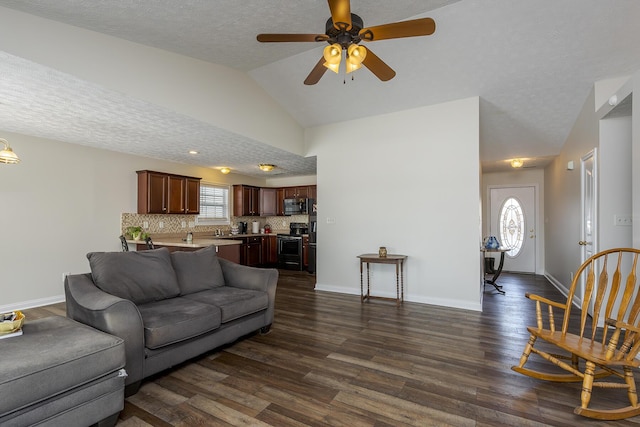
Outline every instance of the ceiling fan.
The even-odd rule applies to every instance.
[[[365,28],[361,17],[350,12],[350,0],[328,0],[331,16],[327,21],[325,34],[259,34],[256,39],[260,42],[326,42],[330,44],[325,48],[322,57],[304,81],[306,85],[317,84],[328,68],[337,73],[345,51],[346,72],[349,73],[358,69],[363,65],[367,68],[382,81],[388,81],[396,75],[395,71],[370,50],[358,44],[363,41],[367,42],[388,39],[432,35],[435,31],[435,21],[430,18],[425,18],[386,24]]]

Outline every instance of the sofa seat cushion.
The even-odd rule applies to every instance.
[[[95,252],[87,254],[91,269],[91,275],[96,286],[105,292],[133,302],[139,304],[171,298],[180,294],[180,290],[175,272],[171,262],[170,252],[166,247],[153,250],[125,252]]]
[[[225,323],[244,316],[266,309],[268,306],[268,296],[266,292],[245,289],[228,286],[221,287],[192,294],[185,296],[184,298],[216,306],[220,308],[221,314],[221,322]]]
[[[178,284],[182,295],[188,294],[222,286],[225,284],[222,269],[216,253],[216,246],[210,246],[196,251],[176,251],[171,254],[171,260],[178,280]]]
[[[203,334],[218,328],[221,323],[221,312],[219,308],[196,300],[182,297],[178,297],[160,301],[156,301],[138,306],[143,322],[144,327],[145,347],[155,349]]]
[[[16,411],[41,402],[102,378],[123,368],[125,364],[125,354],[124,341],[120,338],[107,334],[59,315],[30,321],[28,318],[23,327],[23,335],[0,340],[0,388],[2,395],[0,402],[0,414]],[[120,387],[124,387],[124,381],[120,381]]]

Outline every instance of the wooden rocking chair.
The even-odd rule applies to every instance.
[[[515,371],[539,379],[558,382],[582,382],[581,405],[575,408],[574,413],[595,419],[612,420],[627,418],[640,415],[640,411],[633,372],[640,364],[636,357],[640,349],[640,295],[636,281],[640,249],[617,248],[600,252],[587,259],[576,272],[565,303],[559,303],[536,295],[526,294],[536,305],[537,327],[527,327],[530,335],[518,365],[511,368]],[[592,409],[588,407],[593,387],[608,389],[625,389],[631,405],[616,409]],[[547,373],[525,368],[532,352],[570,373]],[[585,284],[579,321],[570,322],[572,302],[581,283]],[[564,355],[552,354],[534,347],[538,338],[569,353]],[[561,330],[557,331],[554,322],[554,308],[562,310],[563,321]],[[543,304],[547,310],[547,330],[543,321]],[[617,377],[617,382],[599,380],[606,377]]]

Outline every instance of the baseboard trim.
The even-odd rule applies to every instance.
[[[21,310],[33,308],[64,302],[65,298],[63,294],[56,296],[31,300],[0,306],[0,312],[9,312],[17,310]]]
[[[569,291],[570,290],[566,287],[558,280],[552,275],[548,273],[545,273],[545,278],[560,292],[566,297],[568,297]],[[580,302],[579,304],[578,296],[574,295],[574,298],[572,302],[576,307],[580,307]]]
[[[466,310],[482,312],[482,308],[480,303],[476,304],[447,299],[437,298],[432,298],[420,296],[416,297],[405,293],[404,301],[419,303],[429,305],[433,305]],[[360,296],[360,292],[359,289],[339,287],[326,285],[316,284],[315,290]],[[396,298],[396,292],[378,292],[376,295],[381,297],[390,298]]]

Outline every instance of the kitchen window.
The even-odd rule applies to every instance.
[[[201,182],[200,187],[200,213],[196,220],[199,225],[226,225],[230,224],[229,195],[229,186],[225,185],[207,183]]]

